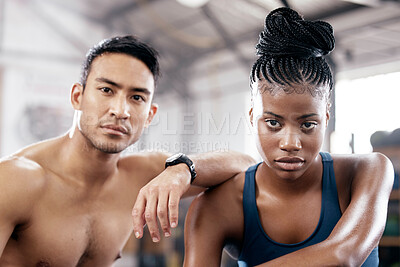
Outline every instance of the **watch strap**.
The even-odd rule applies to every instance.
[[[195,179],[197,175],[196,171],[195,170],[195,166],[192,160],[186,155],[182,153],[177,153],[179,154],[175,154],[168,158],[165,163],[165,168],[176,165],[182,163],[186,164],[188,167],[191,175],[191,179],[190,183],[192,184]]]

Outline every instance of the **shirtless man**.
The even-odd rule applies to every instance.
[[[185,164],[179,164],[163,169],[168,155],[157,153],[121,156],[121,152],[139,139],[144,128],[148,126],[157,111],[157,107],[152,101],[158,70],[157,53],[150,47],[132,37],[126,36],[103,41],[89,51],[82,73],[81,82],[73,85],[70,96],[71,103],[76,112],[72,129],[65,135],[30,146],[0,161],[0,266],[98,266],[111,266],[120,256],[120,252],[133,230],[131,213],[133,205],[140,189],[158,175],[140,194],[143,201],[136,206],[133,213],[150,222],[149,230],[155,242],[160,238],[156,224],[158,216],[165,235],[170,236],[170,226],[176,226],[179,199],[190,186],[191,173]],[[193,183],[201,186],[217,184],[239,172],[245,170],[252,160],[233,152],[203,155],[190,157],[196,165],[197,177]],[[135,229],[137,238],[142,235],[142,229]],[[145,222],[140,220],[136,224]]]

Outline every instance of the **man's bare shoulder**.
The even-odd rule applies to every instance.
[[[2,189],[2,193],[0,197],[0,208],[2,216],[3,217],[9,218],[10,221],[20,222],[27,221],[33,208],[38,199],[43,195],[43,192],[46,187],[46,176],[42,167],[37,163],[25,157],[13,155],[15,156],[5,157],[0,160],[0,186]]]
[[[46,178],[45,171],[42,166],[35,161],[24,156],[18,155],[13,155],[0,159],[0,182],[2,185],[6,184],[10,186],[15,185],[24,188],[29,188],[32,190],[36,189],[40,189],[44,184]]]
[[[47,172],[50,159],[54,158],[55,151],[59,150],[59,143],[62,138],[55,138],[30,145],[9,156],[0,159],[0,183],[4,186],[6,184],[10,186],[14,186],[21,191],[28,190],[25,194],[33,195],[45,187],[48,177]]]

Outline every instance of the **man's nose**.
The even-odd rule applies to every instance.
[[[125,97],[121,96],[122,97],[115,97],[111,103],[110,112],[111,115],[116,117],[118,119],[128,119],[130,116],[129,110],[129,106]]]
[[[283,134],[279,144],[280,149],[289,152],[298,151],[302,149],[301,141],[300,140],[300,136],[296,133],[290,132],[286,132],[288,133]]]

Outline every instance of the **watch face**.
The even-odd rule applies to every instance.
[[[165,161],[170,162],[171,162],[177,159],[183,155],[182,153],[178,153],[176,154],[175,154],[170,157]]]

